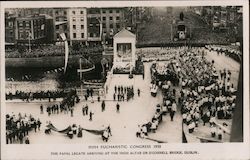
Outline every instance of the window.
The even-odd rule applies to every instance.
[[[76,25],[73,25],[73,29],[76,29]]]
[[[120,17],[118,16],[117,15],[116,20],[120,20]]]
[[[106,24],[104,22],[102,25],[103,28],[106,28]]]
[[[110,28],[113,28],[113,24],[110,24]]]
[[[81,25],[81,29],[84,29],[84,25]]]
[[[64,25],[64,30],[67,30],[67,25]]]
[[[29,21],[26,21],[26,27],[30,27],[30,25]]]
[[[55,11],[55,14],[58,15],[58,11]]]
[[[118,22],[116,25],[117,29],[120,29],[120,24]]]
[[[107,12],[105,10],[101,10],[103,11],[101,12],[105,14]]]
[[[73,19],[74,23],[76,20],[76,18],[74,16]]]
[[[56,21],[59,21],[59,17],[56,17]]]
[[[113,13],[113,10],[109,10],[109,13]]]
[[[102,20],[105,21],[106,21],[106,17],[102,17]]]
[[[64,15],[67,15],[67,13],[68,12],[64,11]]]
[[[73,38],[76,38],[76,33],[73,33]]]
[[[11,28],[13,26],[13,22],[10,22],[8,23]]]
[[[113,18],[113,17],[109,17],[109,18],[112,22]]]
[[[84,14],[84,11],[80,11],[80,14]]]
[[[59,25],[56,25],[56,29],[58,30],[59,29]]]
[[[72,11],[72,14],[75,14],[75,11]]]
[[[84,38],[84,33],[81,33],[81,38]]]
[[[79,20],[84,21],[84,18],[83,17]]]
[[[90,37],[93,37],[93,33],[90,33]]]
[[[22,39],[24,38],[24,36],[23,32],[20,32],[19,34],[19,38]]]
[[[60,37],[59,33],[56,33],[56,34],[57,39],[61,38]]]
[[[116,12],[117,13],[121,12],[117,9]]]
[[[23,22],[19,22],[19,26],[22,27],[23,26]]]

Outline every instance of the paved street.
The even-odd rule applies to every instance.
[[[151,66],[151,63],[145,63],[145,78],[143,81],[142,76],[136,76],[132,79],[128,79],[128,75],[114,75],[109,88],[109,94],[107,95],[106,108],[105,112],[101,112],[101,102],[96,101],[93,103],[82,100],[80,103],[75,106],[73,118],[70,113],[66,114],[62,113],[58,114],[53,114],[49,117],[46,112],[44,114],[40,114],[40,102],[32,103],[18,102],[20,103],[10,102],[7,103],[7,113],[13,112],[16,114],[20,113],[32,114],[36,118],[40,118],[43,124],[42,123],[41,131],[37,132],[31,131],[29,136],[31,143],[43,144],[52,143],[104,143],[101,138],[101,137],[85,131],[83,133],[83,138],[74,137],[73,139],[69,139],[66,135],[54,132],[53,130],[51,135],[45,135],[44,130],[46,125],[46,121],[51,121],[53,125],[60,130],[64,129],[73,124],[81,125],[83,128],[99,130],[110,125],[113,134],[108,143],[157,143],[154,141],[137,138],[135,134],[138,130],[138,126],[151,120],[154,114],[156,105],[162,102],[162,95],[159,90],[155,98],[150,95],[149,85],[151,80],[149,67]],[[182,143],[181,116],[178,111],[173,122],[170,121],[170,115],[165,116],[156,133],[150,133],[148,138],[170,143]],[[114,85],[121,85],[119,84],[127,85],[125,84],[133,85],[136,92],[139,87],[141,91],[140,97],[137,96],[137,91],[133,100],[123,102],[119,102],[120,106],[120,113],[116,112],[116,102],[112,101],[112,97],[114,90]],[[82,116],[82,106],[87,103],[90,111],[94,112],[93,121],[89,121],[89,116]],[[44,106],[48,106],[48,102],[41,102]],[[59,102],[50,102],[54,104]]]

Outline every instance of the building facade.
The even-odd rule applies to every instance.
[[[44,42],[45,36],[46,36],[45,27],[45,16],[37,15],[32,15],[34,16],[21,17],[17,17],[16,20],[16,34],[15,32],[17,42],[20,43],[39,43]]]
[[[68,21],[69,21],[68,14],[68,9],[66,8],[53,8],[53,12],[52,15],[54,23],[55,29],[54,35],[54,39],[55,41],[59,41],[61,40],[60,37],[60,33],[65,33],[65,35],[68,41],[70,40],[69,24]]]
[[[124,10],[124,8],[101,8],[101,22],[102,26],[103,40],[108,43],[110,44],[114,43],[112,41],[114,35],[119,32],[119,31],[125,27]]]
[[[68,11],[69,26],[70,42],[71,44],[75,42],[85,43],[87,40],[87,12],[86,8],[69,8]]]
[[[93,43],[98,42],[96,43],[101,42],[102,34],[101,17],[101,9],[99,8],[88,8],[87,11],[87,37],[88,41],[90,44]]]
[[[15,44],[16,40],[16,35],[15,35],[16,33],[15,28],[16,30],[16,25],[15,20],[16,22],[16,17],[8,14],[7,12],[5,15],[5,42],[9,44]]]

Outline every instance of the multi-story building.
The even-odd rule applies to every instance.
[[[69,28],[70,38],[70,42],[71,44],[75,42],[85,43],[87,40],[87,12],[86,8],[69,8],[68,10]]]
[[[87,11],[87,33],[88,31],[87,37],[88,41],[91,45],[91,43],[101,42],[102,34],[102,28],[101,24],[102,26],[101,19],[101,9],[99,8],[88,8]]]
[[[102,29],[104,40],[112,44],[112,40],[113,36],[117,33],[123,28],[125,27],[124,12],[124,8],[101,8],[101,15]]]
[[[45,17],[45,21],[43,18],[45,28],[43,30],[45,34],[45,38],[48,43],[53,43],[61,40],[60,33],[65,33],[67,40],[72,43],[77,42],[82,42],[97,43],[105,42],[112,45],[112,39],[114,35],[126,26],[126,21],[124,17],[125,8],[91,8],[78,7],[74,8],[32,8],[12,9],[8,9],[16,18],[17,16],[18,26],[11,30],[11,24],[7,25],[6,31],[7,35],[6,39],[12,39],[9,37],[13,36],[20,42],[24,42],[27,37],[26,30],[32,30],[28,25],[31,25],[31,22],[26,24],[21,25],[20,21],[31,21],[32,18],[36,19],[40,17]],[[31,33],[35,40],[38,37],[35,32],[36,28]],[[17,22],[13,24],[14,27]],[[10,18],[6,22],[11,20]],[[37,32],[41,32],[39,29]],[[15,34],[18,33],[18,35]]]
[[[88,40],[89,42],[94,41],[99,41],[99,42],[103,41],[109,44],[112,44],[112,40],[113,36],[123,28],[125,27],[124,12],[124,8],[90,8],[88,9],[87,10],[88,30]]]
[[[15,32],[17,42],[20,43],[33,43],[44,42],[46,34],[45,27],[45,16],[37,15],[32,15],[34,16],[18,17],[16,19],[16,34]]]
[[[15,44],[16,40],[16,38],[15,33],[16,35],[15,28],[16,30],[16,25],[15,20],[16,22],[16,17],[12,15],[10,15],[7,13],[5,13],[5,42],[8,44]]]
[[[56,41],[60,41],[60,33],[65,33],[65,35],[68,41],[70,40],[69,24],[68,21],[69,21],[68,14],[68,9],[66,8],[53,8],[53,11],[52,16],[55,24],[55,28],[54,39]]]

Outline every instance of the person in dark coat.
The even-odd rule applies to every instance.
[[[116,111],[119,113],[120,106],[117,102],[116,109]]]
[[[105,102],[103,100],[101,105],[102,109],[102,112],[105,111]]]
[[[43,105],[41,103],[40,109],[40,113],[43,114]]]
[[[119,85],[118,87],[118,93],[120,93],[120,89],[121,89]]]
[[[30,142],[28,136],[26,136],[25,140],[25,144],[30,144]]]
[[[23,137],[24,139],[23,134],[20,133],[18,139],[19,137],[20,144],[23,144]]]
[[[85,107],[83,105],[82,110],[83,116],[85,116]]]
[[[90,91],[88,87],[87,89],[87,97],[91,96],[90,95]]]
[[[88,105],[86,104],[85,110],[85,114],[88,115]]]
[[[138,97],[140,97],[140,89],[138,87]]]
[[[41,123],[40,119],[38,119],[37,122],[38,129],[40,132]]]
[[[37,123],[38,122],[34,121],[34,124],[33,124],[35,132],[36,132],[37,128]]]
[[[82,137],[82,129],[80,125],[79,124],[77,137],[80,137],[78,138]]]
[[[94,114],[91,110],[89,116],[89,121],[92,121],[93,115]]]

